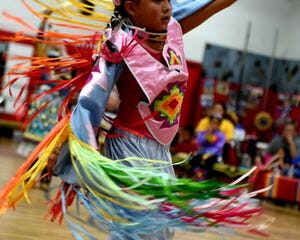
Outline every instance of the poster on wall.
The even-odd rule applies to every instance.
[[[200,98],[200,103],[201,107],[205,108],[209,108],[213,106],[214,100],[214,95],[212,94],[202,94]]]
[[[276,107],[275,118],[275,124],[279,126],[280,125],[281,125],[289,119],[289,117],[291,109],[291,98],[290,94],[287,94],[281,93],[279,94],[278,95],[278,99]]]
[[[207,44],[206,47],[203,62],[203,67],[204,75],[208,78],[219,80],[226,80],[230,82],[233,82],[237,83],[239,81],[241,65],[242,52],[240,51],[227,48],[210,44]]]
[[[214,93],[215,81],[212,79],[204,79],[203,82],[203,92],[200,96],[199,102],[200,100],[200,106],[204,108],[208,108],[212,106],[214,102]]]
[[[217,81],[216,88],[216,94],[222,95],[226,96],[229,95],[230,91],[230,86],[229,82],[220,80],[221,81]]]
[[[19,79],[16,83],[11,86],[10,90],[7,88],[3,90],[2,95],[2,99],[3,105],[1,109],[0,107],[0,112],[4,113],[9,114],[15,115],[18,108],[23,102],[27,97],[27,88],[23,89],[22,90],[23,86],[28,85],[29,79],[26,77]],[[17,43],[10,43],[7,50],[5,69],[4,74],[13,66],[17,64],[24,64],[28,65],[31,62],[25,62],[21,60],[15,59],[19,56],[31,57],[33,53],[33,46],[25,44]],[[4,77],[2,84],[3,86],[16,77],[15,75],[11,75]],[[17,102],[16,101],[19,94],[21,99]],[[10,91],[12,94],[11,96]]]
[[[203,82],[204,80],[203,85],[203,93],[206,94],[213,94],[214,92],[214,85],[215,83],[213,79],[204,79]]]
[[[207,44],[205,51],[203,62],[203,70],[207,78],[218,80],[225,80],[231,83],[240,83],[247,84],[259,87],[271,89],[275,92],[283,93],[300,94],[300,60],[274,59],[272,71],[270,74],[270,67],[273,57],[249,52],[245,56],[245,60],[242,51],[211,44]],[[242,65],[244,59],[245,64],[242,72]]]
[[[268,88],[274,84],[272,81],[268,82],[269,77],[269,71],[271,60],[271,58],[266,56],[260,55],[259,54],[247,53],[245,60],[244,76],[243,77],[244,83],[247,84],[254,86],[260,86],[258,87]]]
[[[276,84],[277,89],[281,92],[295,94],[300,94],[300,61],[292,60],[278,60],[278,58],[275,62],[276,66],[273,70],[273,77]]]
[[[251,104],[257,106],[261,103],[261,100],[264,93],[264,89],[260,87],[258,87],[254,85],[246,85],[245,90],[247,92],[245,100],[249,104]]]
[[[261,87],[256,86],[248,84],[242,87],[239,100],[239,110],[238,114],[244,117],[248,110],[253,109],[255,109],[259,107],[261,103],[263,95],[264,95],[264,89]],[[233,111],[235,110],[233,109],[232,109]]]

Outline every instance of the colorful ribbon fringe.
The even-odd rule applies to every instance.
[[[18,22],[29,32],[35,33],[37,37],[27,36],[23,32],[5,40],[16,41],[27,41],[42,44],[55,44],[65,46],[70,57],[48,58],[42,54],[29,58],[15,56],[25,62],[17,65],[9,71],[8,76],[15,75],[6,88],[22,77],[30,77],[33,84],[45,84],[38,78],[44,73],[54,70],[63,71],[80,70],[79,74],[74,78],[68,81],[58,80],[46,82],[55,85],[52,89],[34,97],[31,101],[45,95],[65,88],[69,89],[69,93],[59,113],[62,119],[38,146],[9,182],[0,190],[0,213],[4,213],[7,209],[12,208],[23,198],[30,202],[28,192],[38,181],[38,175],[47,164],[48,158],[58,145],[68,141],[71,158],[71,165],[76,173],[79,185],[71,185],[63,182],[49,210],[52,220],[58,219],[61,223],[64,215],[76,239],[83,239],[79,236],[84,235],[91,239],[96,239],[79,224],[75,224],[79,214],[74,219],[67,209],[77,197],[77,206],[83,205],[90,216],[90,222],[101,231],[114,231],[125,237],[136,240],[141,239],[141,235],[161,229],[166,226],[196,231],[204,231],[209,228],[238,227],[250,228],[247,221],[252,217],[260,215],[261,210],[257,205],[256,201],[248,199],[252,194],[247,194],[247,186],[227,185],[211,181],[197,182],[187,179],[178,179],[149,167],[158,160],[131,158],[114,161],[103,156],[97,151],[81,141],[74,136],[69,126],[70,115],[62,117],[68,103],[74,94],[80,90],[85,82],[91,69],[93,60],[92,56],[101,41],[102,34],[68,34],[56,32],[43,32],[43,38],[39,30],[32,27],[19,18],[6,14],[8,18]],[[72,29],[78,29],[95,32],[104,28],[108,22],[113,8],[112,1],[106,0],[87,0],[93,5],[104,10],[90,15],[81,12],[89,13],[93,11],[79,0],[55,0],[59,7],[54,8],[45,0],[31,0],[43,7],[50,10],[53,14],[41,13],[31,8],[27,1],[22,0],[27,8],[38,17],[50,19],[50,23],[56,26]],[[125,166],[123,162],[141,160],[145,162],[145,167],[133,168]],[[26,122],[30,121],[35,116],[31,116]],[[32,62],[29,68],[27,62]]]
[[[49,212],[52,220],[59,219],[60,223],[65,215],[71,228],[82,229],[78,232],[84,233],[85,231],[71,220],[66,207],[71,205],[75,197],[82,203],[89,214],[90,218],[101,231],[113,229],[117,227],[120,231],[136,235],[134,239],[150,230],[158,229],[167,225],[171,227],[181,228],[196,231],[203,231],[209,228],[228,227],[248,227],[247,221],[252,217],[260,215],[261,211],[256,202],[248,199],[246,186],[226,185],[212,181],[196,182],[190,179],[177,179],[163,172],[153,170],[150,166],[159,160],[128,158],[115,161],[105,157],[97,151],[75,137],[72,133],[68,124],[69,116],[63,118],[44,140],[40,144],[7,185],[0,191],[0,207],[2,214],[8,208],[14,208],[17,202],[24,197],[29,201],[28,192],[36,183],[37,177],[47,163],[47,159],[56,146],[68,140],[72,165],[78,178],[78,185],[71,185],[63,183],[53,202]],[[145,166],[136,168],[128,167],[122,163],[135,160],[145,161]]]

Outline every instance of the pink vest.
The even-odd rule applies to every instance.
[[[137,107],[140,114],[152,136],[159,142],[165,145],[170,143],[174,137],[179,127],[179,116],[188,76],[188,72],[183,47],[182,32],[179,24],[173,17],[168,26],[168,33],[166,43],[163,50],[163,56],[168,66],[161,63],[154,58],[139,44],[134,40],[130,34],[126,33],[121,29],[116,30],[116,31],[109,40],[120,50],[123,46],[131,41],[134,47],[125,55],[124,60],[132,74],[147,97],[147,102],[140,101]]]

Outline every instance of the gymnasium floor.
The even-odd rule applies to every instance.
[[[37,188],[32,190],[31,195],[32,204],[28,205],[25,201],[19,204],[16,211],[11,210],[5,215],[0,218],[0,240],[59,240],[74,239],[68,230],[65,224],[60,225],[55,222],[53,223],[45,219],[47,211],[47,200],[55,193],[54,189],[59,185],[59,179],[54,179],[51,185],[52,192],[47,193]],[[267,239],[274,240],[296,240],[300,239],[300,211],[294,206],[280,207],[268,202],[263,202],[264,209],[266,214],[276,218],[276,221],[266,230],[272,235]],[[25,159],[15,153],[18,143],[8,139],[0,137],[0,160],[1,164],[0,171],[0,184],[1,186],[9,179]],[[181,232],[176,232],[175,240],[217,240],[222,239],[229,240],[266,239],[265,237],[260,237],[255,235],[239,236],[222,236],[212,233],[203,233],[201,234]],[[98,239],[106,239],[105,234],[98,234]]]

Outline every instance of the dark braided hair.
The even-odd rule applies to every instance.
[[[120,24],[120,22],[124,19],[129,18],[129,15],[125,9],[124,5],[126,1],[138,2],[138,0],[121,0],[121,5],[119,6],[115,6],[114,12],[111,18],[110,23],[110,27],[113,29]]]
[[[121,20],[122,22],[123,16],[121,14],[119,9],[121,9],[121,6],[116,6],[112,16],[110,20],[110,27],[113,29],[120,24]]]

